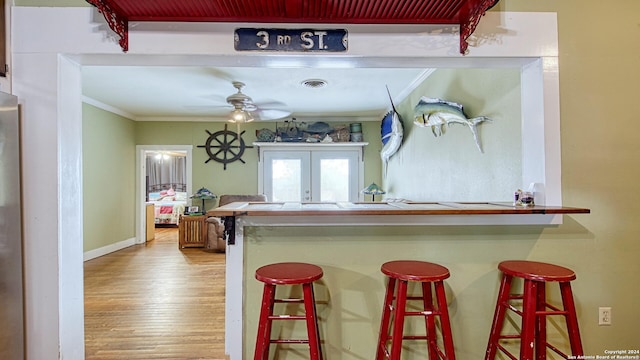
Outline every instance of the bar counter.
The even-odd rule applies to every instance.
[[[347,202],[325,203],[296,203],[278,202],[274,203],[262,202],[236,202],[208,211],[208,216],[322,216],[337,215],[341,216],[350,215],[498,215],[515,214],[519,215],[542,214],[590,213],[590,209],[556,206],[535,206],[523,207],[504,202],[367,202],[355,203]]]
[[[298,261],[315,263],[324,269],[326,275],[316,284],[317,300],[326,303],[318,308],[325,357],[349,359],[373,358],[384,289],[383,277],[378,270],[383,261],[400,258],[412,258],[438,262],[451,268],[452,278],[448,280],[452,302],[461,308],[453,312],[452,319],[456,350],[462,359],[481,356],[486,339],[460,339],[463,326],[459,325],[463,316],[474,337],[483,335],[474,326],[488,330],[498,278],[477,278],[478,274],[494,273],[494,265],[505,257],[527,257],[542,237],[543,229],[561,224],[563,214],[590,214],[590,209],[556,206],[541,206],[523,207],[501,202],[438,202],[280,203],[236,202],[208,211],[206,216],[229,217],[234,220],[226,223],[234,226],[226,251],[225,347],[232,360],[251,357],[254,344],[261,287],[254,278],[255,268],[268,263],[284,261]],[[466,298],[478,289],[488,301],[480,319],[476,319],[477,295]],[[474,239],[481,236],[489,238],[481,243]],[[505,240],[518,239],[505,248]],[[297,359],[294,350],[292,355],[282,358]],[[516,229],[503,226],[525,225]],[[469,267],[475,268],[472,272],[461,270]],[[416,348],[424,347],[422,343],[416,343]],[[305,352],[298,346],[299,354]]]

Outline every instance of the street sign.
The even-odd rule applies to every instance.
[[[348,46],[348,34],[346,30],[342,29],[276,29],[254,28],[237,28],[234,34],[234,44],[235,50],[242,51],[287,51],[310,52],[342,52],[347,50]]]

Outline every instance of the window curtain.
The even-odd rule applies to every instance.
[[[173,186],[174,190],[179,191],[186,191],[186,157],[181,156],[179,157],[171,157],[169,164],[169,183]]]
[[[177,191],[186,191],[186,157],[182,156],[162,156],[158,159],[155,155],[146,157],[146,165],[148,181],[148,186],[149,192],[164,190],[172,188]]]

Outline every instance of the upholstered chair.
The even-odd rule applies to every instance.
[[[217,217],[207,217],[208,235],[208,239],[205,245],[205,250],[220,252],[225,252],[227,235],[225,229],[225,219]],[[266,202],[267,200],[265,195],[221,195],[219,199],[219,206],[223,206],[230,203],[237,202]]]

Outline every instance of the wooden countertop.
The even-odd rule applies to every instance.
[[[505,202],[368,202],[351,203],[347,202],[328,203],[244,202],[235,202],[208,211],[207,216],[309,216],[338,215],[507,215],[520,214],[524,215],[539,214],[581,214],[590,213],[590,209],[584,208],[549,206],[517,207]]]

